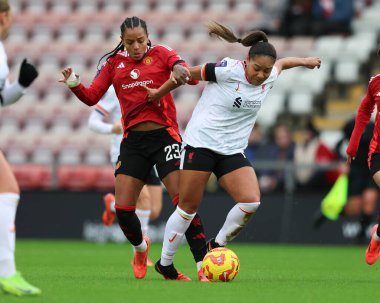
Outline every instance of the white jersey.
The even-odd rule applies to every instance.
[[[9,73],[9,68],[7,62],[7,55],[6,55],[3,43],[0,40],[0,92],[2,91],[5,85],[5,83]]]
[[[0,99],[0,107],[12,104],[19,100],[21,96],[22,96],[24,92],[24,88],[16,81],[10,83],[7,78],[9,73],[9,68],[7,60],[7,55],[6,55],[3,43],[0,40]]]
[[[121,111],[119,101],[117,97],[113,86],[111,85],[106,93],[96,105],[94,109],[105,117],[109,117],[111,124],[109,124],[109,129],[108,133],[112,133],[112,124],[116,122],[121,120]],[[113,134],[110,149],[110,155],[112,164],[116,164],[119,155],[120,149],[120,144],[123,138],[123,134]]]
[[[261,86],[255,86],[249,83],[246,77],[244,62],[229,58],[225,58],[216,64],[215,69],[216,82],[208,82],[194,110],[191,118],[186,128],[183,140],[185,144],[195,147],[207,148],[219,154],[226,155],[230,155],[238,153],[243,153],[248,144],[248,139],[257,118],[257,114],[265,100],[268,93],[278,76],[278,71],[274,66],[268,79]]]

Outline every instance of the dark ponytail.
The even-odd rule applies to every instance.
[[[131,17],[126,18],[120,26],[121,36],[123,36],[126,29],[132,29],[138,27],[142,27],[144,30],[146,34],[148,34],[146,22],[143,20],[135,16]],[[106,60],[107,62],[109,58],[110,58],[115,56],[119,51],[123,51],[124,50],[124,46],[122,42],[121,40],[118,45],[111,51],[102,56],[99,60],[97,65],[97,69],[100,70],[99,65],[103,58],[107,57]],[[148,44],[148,46],[151,46],[151,43],[149,39]]]
[[[237,42],[242,44],[243,46],[250,47],[249,54],[248,52],[250,58],[256,55],[264,55],[272,57],[276,60],[277,56],[276,51],[273,45],[268,42],[268,37],[264,32],[260,31],[252,31],[242,38],[237,38],[233,32],[229,29],[222,25],[214,21],[207,23],[208,31],[210,36],[215,36],[224,40],[230,43],[234,43]]]

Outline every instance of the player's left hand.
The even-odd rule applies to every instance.
[[[321,59],[317,57],[308,57],[306,58],[305,59],[305,65],[304,65],[306,68],[313,69],[316,67],[319,69],[321,65]]]
[[[180,64],[176,64],[173,68],[172,74],[171,75],[171,79],[175,84],[179,84],[182,85],[187,83],[191,78],[190,72],[187,68]]]

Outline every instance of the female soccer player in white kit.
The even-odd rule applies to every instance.
[[[121,114],[120,105],[113,86],[110,86],[107,92],[95,106],[89,118],[88,123],[89,128],[95,132],[103,134],[113,134],[110,149],[110,160],[115,168],[119,156],[120,146],[123,136],[123,129],[121,123]],[[136,214],[140,220],[142,233],[147,235],[148,233],[150,219],[156,219],[160,214],[162,207],[162,189],[160,181],[153,168],[151,172],[147,177],[146,184],[140,193],[137,203]],[[112,224],[116,217],[115,208],[115,197],[113,193],[108,193],[103,198],[105,206],[105,210],[102,217],[103,223],[108,226]],[[148,264],[154,265],[148,259]]]
[[[20,196],[20,191],[15,176],[0,149],[0,290],[17,296],[28,295],[36,295],[42,293],[39,289],[28,283],[16,269],[14,251],[15,253],[15,225],[14,223],[18,204]],[[7,0],[0,0],[0,106],[6,106],[17,102],[24,93],[25,88],[29,86],[39,74],[34,66],[29,63],[24,59],[21,65],[18,80],[10,83],[8,79],[9,69],[7,61],[7,56],[2,41],[6,39],[10,30],[12,19],[12,15],[9,4]]]
[[[275,81],[278,77],[282,70],[300,66],[312,69],[320,66],[321,62],[320,58],[285,58],[277,60],[277,55],[274,47],[269,43],[266,34],[260,31],[251,32],[242,39],[237,38],[231,31],[218,23],[214,22],[208,24],[209,35],[215,35],[231,43],[237,42],[250,47],[246,61],[225,58],[217,63],[209,63],[189,69],[193,80],[209,81],[205,88],[188,124],[184,136],[181,160],[179,203],[176,209],[167,222],[161,258],[156,264],[156,270],[166,278],[168,274],[176,271],[173,265],[173,258],[183,237],[202,200],[204,189],[212,172],[216,175],[221,186],[237,203],[230,211],[224,224],[215,238],[208,242],[208,249],[224,246],[236,237],[256,212],[260,204],[260,193],[259,186],[255,172],[251,164],[244,155],[244,151],[247,146],[249,136],[254,125],[259,111]],[[172,88],[173,84],[168,81],[158,91],[147,88],[151,100],[156,100]]]

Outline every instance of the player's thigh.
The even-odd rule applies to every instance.
[[[144,185],[143,181],[134,177],[122,174],[118,174],[116,177],[115,186],[115,201],[117,205],[122,206],[132,206],[136,205],[139,196],[142,188]]]
[[[376,172],[373,176],[373,178],[378,187],[380,188],[380,170]]]
[[[163,193],[162,186],[160,185],[147,185],[148,189],[150,193],[150,206],[151,212],[150,219],[153,220],[157,219],[161,213],[163,200]]]
[[[19,194],[20,190],[18,184],[9,164],[8,163],[5,158],[2,152],[0,150],[0,193],[4,193],[6,192],[11,193],[15,193]]]
[[[372,154],[371,158],[370,169],[371,174],[374,181],[379,188],[380,188],[380,154]]]
[[[144,185],[141,190],[136,204],[137,208],[144,210],[150,210],[151,208],[151,198],[150,193],[147,186],[145,185]]]
[[[245,166],[225,174],[219,178],[219,182],[223,189],[231,196],[234,201],[244,203],[256,202],[260,201],[260,193],[258,181],[254,169],[250,166]]]
[[[180,184],[179,198],[180,200],[179,204],[181,208],[187,212],[192,213],[196,212],[202,200],[205,189],[218,157],[214,152],[205,148],[196,148],[188,145],[184,145],[181,155]]]
[[[185,211],[189,213],[193,213],[197,211],[202,201],[205,189],[206,186],[212,172],[210,171],[203,171],[182,169],[180,172],[180,179],[179,202],[179,207]]]

